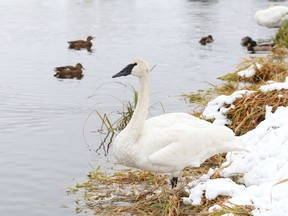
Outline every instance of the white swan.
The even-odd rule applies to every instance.
[[[183,169],[188,166],[197,167],[207,159],[218,153],[237,150],[241,151],[244,148],[236,141],[233,131],[224,126],[216,126],[206,121],[197,118],[187,113],[173,113],[165,114],[147,119],[149,103],[149,93],[150,71],[149,65],[144,61],[139,59],[130,63],[121,71],[113,76],[113,78],[122,76],[133,75],[139,78],[140,85],[138,102],[132,118],[126,128],[118,134],[114,141],[113,149],[115,156],[119,163],[129,167],[139,168],[144,170],[161,173],[171,173],[173,178],[171,179],[172,188],[177,185],[178,177]]]
[[[259,25],[264,26],[270,28],[276,28],[281,26],[284,22],[288,20],[288,7],[284,6],[273,6],[264,10],[260,10],[255,13],[255,17],[256,21]]]

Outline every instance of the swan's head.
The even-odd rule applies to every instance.
[[[139,59],[133,61],[124,68],[119,72],[113,76],[111,77],[114,78],[122,76],[132,75],[140,78],[147,75],[150,71],[150,67],[149,67],[148,63],[143,60]]]

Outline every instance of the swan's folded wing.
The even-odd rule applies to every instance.
[[[162,128],[169,127],[175,125],[181,125],[186,124],[190,126],[191,127],[197,127],[195,128],[204,127],[210,127],[212,124],[209,122],[195,117],[187,113],[167,113],[155,117],[149,118],[149,119],[145,121],[145,124],[144,129],[149,129],[152,127]]]
[[[149,156],[148,155],[148,159],[152,164],[162,166],[168,166],[175,167],[182,166],[184,167],[189,165],[192,166],[196,167],[200,166],[201,162],[201,158],[198,151],[193,152],[190,145],[190,149],[186,148],[189,146],[181,145],[180,143],[174,142],[176,143],[172,143],[165,147],[153,153]]]

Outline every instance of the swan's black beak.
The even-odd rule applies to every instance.
[[[138,64],[137,63],[131,64],[130,64],[126,66],[126,67],[116,74],[111,77],[114,78],[122,76],[126,76],[131,74],[132,70],[134,67],[135,66]]]

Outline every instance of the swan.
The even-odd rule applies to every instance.
[[[127,126],[118,134],[113,142],[113,151],[115,156],[119,163],[126,166],[159,173],[172,173],[171,184],[173,188],[177,186],[178,177],[184,168],[188,166],[198,167],[207,159],[216,154],[231,151],[241,151],[245,149],[238,143],[232,130],[224,126],[216,126],[211,123],[193,116],[187,113],[170,113],[161,115],[147,119],[148,114],[149,100],[150,67],[146,61],[137,58],[118,73],[113,76],[113,78],[130,75],[138,77],[140,83],[138,101],[135,110],[131,119]]]
[[[261,26],[265,26],[269,28],[277,28],[281,26],[284,22],[288,20],[288,7],[284,6],[273,6],[263,10],[258,10],[255,14],[255,18],[257,23]]]

